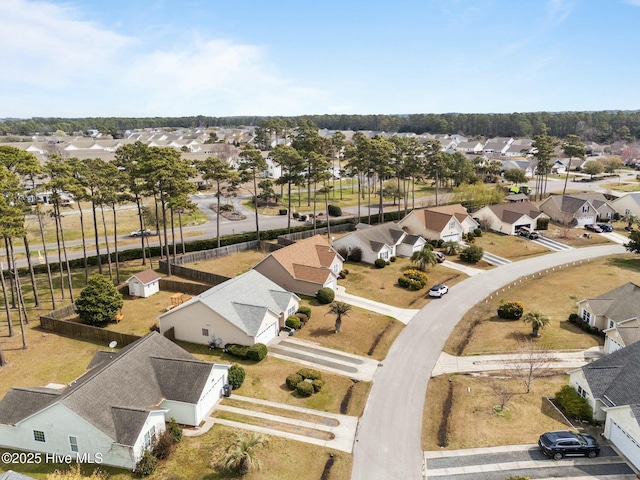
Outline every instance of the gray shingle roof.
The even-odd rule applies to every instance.
[[[292,298],[298,297],[284,289],[255,270],[251,270],[239,276],[217,285],[159,317],[162,318],[191,305],[196,302],[200,302],[250,336],[254,336],[259,332],[259,328],[264,318],[267,308],[277,314],[286,311],[288,304]]]
[[[597,316],[604,315],[615,322],[619,322],[633,318],[638,317],[640,313],[640,286],[630,282],[626,283],[598,297],[592,299],[588,299],[589,306]]]
[[[20,473],[15,472],[11,470],[8,470],[0,475],[0,480],[35,480],[33,477],[27,476]]]
[[[348,234],[350,236],[352,235],[361,240],[365,245],[369,245],[372,252],[379,252],[385,244],[390,246],[397,245],[406,234],[401,228],[394,224],[383,224],[374,226],[373,227],[354,231]]]
[[[61,392],[48,389],[11,389],[0,403],[0,423],[15,423],[39,411],[49,405],[59,402],[96,427],[118,443],[130,446],[129,440],[137,438],[140,432],[140,418],[159,405],[164,400],[190,401],[196,396],[195,391],[198,387],[202,388],[214,366],[214,363],[202,362],[157,332],[154,332],[116,352],[109,352],[109,356],[100,353],[100,361],[92,362],[96,366],[80,377]]]
[[[640,362],[640,341],[625,347],[582,367],[584,375],[595,398],[601,399],[607,406],[615,406],[628,405],[640,403],[640,370],[638,366]]]

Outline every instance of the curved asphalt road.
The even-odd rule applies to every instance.
[[[352,473],[352,480],[417,480],[423,478],[422,464],[423,458],[421,444],[423,408],[428,380],[446,341],[456,324],[469,309],[489,295],[524,276],[569,263],[604,256],[625,253],[624,247],[619,245],[607,245],[561,251],[501,266],[469,278],[455,285],[447,296],[432,301],[417,314],[399,335],[375,376],[373,386],[363,415],[360,421],[354,449],[354,459]]]

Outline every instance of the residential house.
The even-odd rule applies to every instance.
[[[483,153],[488,154],[494,154],[504,156],[512,143],[514,142],[514,139],[510,137],[498,137],[487,140],[483,148]]]
[[[578,310],[578,315],[591,326],[595,327],[601,330],[611,329],[617,324],[637,317],[640,310],[640,287],[632,282],[628,282],[597,297],[584,299],[577,302]]]
[[[455,148],[456,151],[461,153],[473,155],[473,154],[477,155],[481,155],[483,151],[483,147],[481,143],[477,141],[465,141],[457,144]]]
[[[297,311],[300,300],[298,296],[282,288],[255,270],[250,271],[217,285],[159,316],[160,333],[164,333],[172,329],[177,340],[206,345],[222,345],[233,343],[250,346],[259,343],[267,344],[277,336],[287,317]]]
[[[611,205],[619,214],[621,216],[629,215],[630,214],[635,215],[640,219],[640,192],[629,192],[611,201]]]
[[[50,384],[45,387],[13,387],[0,402],[0,445],[5,448],[71,456],[82,459],[101,459],[102,463],[122,468],[133,469],[145,450],[151,447],[153,440],[165,430],[165,422],[172,417],[180,424],[198,426],[223,395],[230,365],[212,363],[199,360],[157,332],[152,333],[118,351],[99,351],[90,362],[86,373],[68,385]]]
[[[337,239],[333,243],[333,247],[338,251],[346,251],[347,255],[354,248],[361,248],[363,262],[372,264],[379,258],[386,260],[393,256],[410,257],[416,251],[421,250],[426,242],[420,235],[410,235],[394,223],[387,223],[375,226],[365,225],[358,226],[357,230]]]
[[[533,177],[535,172],[535,163],[530,160],[526,159],[512,159],[508,160],[501,160],[502,165],[501,170],[502,174],[508,170],[516,168],[519,169],[524,170],[527,177]]]
[[[636,317],[633,318],[614,323],[612,327],[604,329],[605,337],[604,351],[607,355],[617,350],[624,348],[636,342],[640,341],[640,319]]]
[[[538,208],[536,205],[528,201],[517,201],[504,204],[500,204],[490,205],[483,207],[474,213],[474,217],[480,224],[483,228],[509,235],[514,235],[518,229],[525,226],[533,230],[537,229],[537,220],[542,217],[547,217]]]
[[[401,220],[398,224],[405,231],[413,235],[419,235],[427,239],[434,240],[454,241],[458,242],[462,239],[462,235],[468,233],[478,227],[478,223],[472,218],[468,214],[465,208],[459,204],[415,210]]]
[[[521,158],[525,157],[531,153],[532,145],[532,140],[523,138],[524,139],[517,139],[512,142],[504,152],[504,156],[510,159]]]
[[[151,269],[149,269],[135,274],[125,281],[127,282],[129,289],[129,295],[133,297],[139,297],[146,298],[160,291],[159,282],[162,277],[158,273]]]
[[[592,224],[605,219],[609,220],[613,218],[615,210],[603,194],[597,193],[590,193],[586,194],[556,195],[551,195],[541,203],[539,209],[554,221],[563,224],[567,224],[573,221],[579,226],[583,226],[587,224]]]
[[[568,372],[570,385],[577,390],[580,395],[588,401],[594,412],[594,420],[605,421],[604,435],[619,449],[636,468],[640,468],[640,426],[638,422],[640,418],[640,364],[640,341],[623,348],[590,363],[582,367]]]
[[[326,287],[336,290],[338,275],[343,267],[343,259],[322,235],[315,236],[301,240],[271,253],[261,261],[253,268],[286,290],[305,295],[314,295],[321,288]]]

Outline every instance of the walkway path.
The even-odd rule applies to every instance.
[[[215,423],[232,427],[309,443],[351,453],[358,422],[358,418],[350,416],[331,413],[237,395],[233,394],[231,399],[247,403],[246,408],[228,406],[220,402],[212,411],[224,411],[261,419],[273,425],[282,424],[289,430],[296,432],[284,431],[274,427],[268,427],[255,425],[208,416],[203,425],[197,428],[184,430],[185,436],[198,436],[208,432]],[[261,412],[250,409],[252,404],[270,407],[274,412],[278,410],[283,411],[283,415]],[[284,411],[295,412],[304,414],[305,421],[285,415]]]
[[[348,294],[343,286],[338,285],[336,291],[335,300],[341,301],[360,308],[395,318],[404,324],[408,324],[412,317],[420,311],[417,309],[405,309],[388,305],[351,294]]]
[[[462,356],[456,356],[441,352],[436,364],[434,367],[431,375],[432,377],[445,374],[493,371],[512,367],[517,361],[522,359],[522,355],[514,354],[486,355]],[[600,347],[594,347],[585,351],[569,352],[552,352],[553,361],[549,362],[548,368],[555,369],[563,369],[568,370],[581,367],[592,360],[602,355]]]
[[[423,455],[421,444],[423,410],[427,384],[445,343],[455,326],[467,310],[494,292],[529,274],[552,269],[565,264],[577,264],[591,258],[625,253],[625,249],[619,245],[600,246],[566,250],[511,263],[471,277],[455,285],[447,296],[436,302],[427,304],[402,331],[392,346],[384,362],[384,367],[379,368],[363,415],[360,421],[354,452],[352,480],[411,480],[423,478]]]

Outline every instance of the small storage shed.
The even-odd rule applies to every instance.
[[[129,296],[140,297],[145,298],[159,292],[159,281],[162,276],[153,270],[149,269],[136,274],[131,277],[126,281],[129,287]]]

